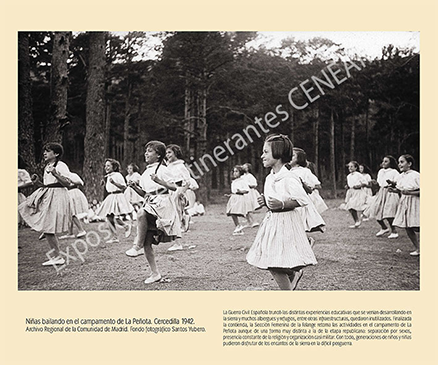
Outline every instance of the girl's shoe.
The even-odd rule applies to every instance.
[[[66,262],[65,261],[61,256],[57,256],[59,257],[52,258],[49,260],[41,264],[44,266],[57,265],[62,265]]]
[[[59,239],[60,240],[68,239],[71,238],[75,238],[75,236],[73,235],[65,234],[67,235],[60,236]]]
[[[412,256],[419,256],[420,254],[421,253],[417,250],[416,250],[412,252],[410,252],[411,257]]]
[[[386,229],[381,229],[377,234],[376,232],[376,237],[380,237],[390,232],[390,229],[388,228]]]
[[[137,257],[138,256],[144,254],[144,248],[138,249],[134,244],[134,246],[125,252],[127,256],[133,257]]]
[[[105,242],[105,243],[110,244],[117,243],[121,242],[118,240],[120,239],[114,238],[112,239],[111,239]]]
[[[260,224],[256,222],[254,223],[253,223],[251,227],[254,228],[259,226]]]
[[[179,244],[175,243],[174,245],[169,248],[168,247],[168,251],[172,251],[183,250],[183,248],[182,244]]]
[[[76,236],[78,238],[80,238],[86,236],[86,231],[81,231],[83,232],[79,232]]]
[[[399,237],[398,233],[392,233],[387,237],[390,239],[395,239]]]
[[[242,231],[244,227],[241,225],[237,225],[239,226],[236,226],[235,230],[232,232],[235,233]]]
[[[162,277],[161,276],[160,274],[156,275],[152,275],[145,280],[144,283],[147,284],[148,284],[160,281]]]

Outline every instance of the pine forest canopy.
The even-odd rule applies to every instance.
[[[408,153],[419,161],[419,53],[409,48],[402,48],[389,44],[382,48],[379,58],[348,57],[342,45],[320,36],[306,41],[286,37],[279,45],[269,48],[261,44],[254,46],[257,32],[131,32],[120,34],[105,32],[19,32],[19,154],[31,172],[39,172],[43,144],[50,139],[61,140],[65,150],[64,159],[71,169],[84,177],[88,198],[102,200],[103,190],[99,183],[104,173],[102,162],[107,156],[121,161],[123,171],[131,161],[144,168],[144,144],[150,140],[160,140],[167,144],[174,143],[183,147],[185,161],[190,165],[207,155],[213,156],[214,148],[233,138],[281,105],[281,122],[268,132],[288,134],[295,145],[306,150],[309,160],[315,163],[323,187],[334,190],[343,186],[346,174],[345,164],[352,159],[368,165],[375,174],[384,155]],[[204,158],[209,172],[199,177],[201,201],[207,202],[212,191],[228,191],[230,182],[230,171],[235,164],[250,162],[260,183],[266,174],[259,159],[266,132],[259,128],[260,136],[252,132],[252,139],[216,164]],[[334,82],[327,67],[334,61],[338,79],[348,76],[344,82],[329,88],[323,73]],[[289,94],[295,88],[293,98],[298,105],[309,104],[300,111],[290,103]],[[345,59],[355,63],[347,73],[342,65]],[[315,85],[315,77],[326,82]]]

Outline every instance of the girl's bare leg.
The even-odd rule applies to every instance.
[[[406,228],[406,231],[408,236],[418,252],[420,251],[419,241],[418,240],[417,235],[414,229],[412,228]]]
[[[152,244],[149,240],[153,239],[148,237],[144,245],[144,249],[146,258],[151,270],[151,275],[145,280],[145,284],[148,284],[159,281],[161,278],[161,276],[158,270],[153,249]]]
[[[386,230],[387,228],[387,227],[384,221],[382,220],[377,220],[377,221],[381,227],[382,230]]]
[[[79,233],[85,232],[85,231],[81,222],[76,216],[73,216],[72,221],[76,226],[78,229]],[[73,235],[73,228],[72,226],[71,233],[69,234]]]
[[[254,220],[252,214],[252,213],[249,212],[246,217],[249,227],[250,225],[251,227],[254,222]]]
[[[397,233],[396,229],[393,225],[394,218],[387,218],[387,220],[388,222],[392,233]]]
[[[349,211],[351,214],[353,218],[355,223],[358,222],[358,218],[357,211],[353,209],[350,209]]]
[[[107,224],[112,234],[112,239],[116,240],[118,239],[117,234],[117,232],[114,220],[114,215],[108,215],[107,218]]]
[[[145,244],[147,232],[148,227],[147,214],[143,209],[140,209],[137,215],[137,236],[135,240],[135,245],[137,250],[139,250],[145,246]]]
[[[274,279],[278,285],[281,290],[292,290],[292,287],[291,282],[288,275],[285,273],[280,271],[274,270],[269,270],[274,278]]]
[[[50,246],[54,253],[54,257],[58,257],[60,255],[59,244],[58,240],[55,234],[53,234],[45,233],[45,236]]]

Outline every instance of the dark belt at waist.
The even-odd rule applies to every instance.
[[[146,195],[158,195],[169,194],[169,191],[166,189],[157,189],[159,190],[155,190],[151,192],[146,192]]]
[[[69,190],[79,189],[77,188],[79,187],[74,186],[70,186],[66,188]]]
[[[51,183],[53,184],[48,184],[43,186],[43,187],[52,188],[65,188],[65,186],[60,183]]]
[[[113,192],[109,192],[109,194],[121,194],[124,192],[120,191],[115,191]]]

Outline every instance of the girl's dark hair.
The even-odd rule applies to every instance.
[[[43,148],[43,151],[52,151],[56,154],[58,154],[58,156],[56,158],[58,162],[62,157],[64,152],[64,150],[61,144],[54,142],[48,142],[50,143],[46,143]]]
[[[231,176],[232,176],[232,179],[235,179],[233,175],[234,170],[236,169],[239,173],[240,176],[242,176],[245,172],[242,166],[240,165],[235,165],[233,168]]]
[[[287,136],[280,134],[273,134],[266,137],[265,143],[271,143],[272,156],[276,159],[280,159],[284,163],[290,162],[292,158],[293,150],[293,145],[291,141]]]
[[[114,172],[119,172],[121,168],[121,167],[120,163],[116,160],[114,159],[108,158],[105,160],[105,164],[106,162],[110,162],[112,166]]]
[[[347,168],[350,163],[354,165],[355,166],[357,171],[359,170],[359,165],[357,161],[351,161],[345,166],[347,166]]]
[[[407,162],[410,163],[411,163],[411,168],[414,167],[415,163],[415,161],[413,157],[409,154],[404,154],[399,157],[404,157]]]
[[[130,163],[128,166],[128,167],[130,166],[132,167],[134,172],[139,172],[140,170],[138,166],[134,163]]]
[[[370,175],[372,174],[371,170],[368,166],[364,164],[360,164],[360,166],[363,166],[364,171],[362,172]]]
[[[312,161],[307,161],[307,168],[309,168],[312,173],[316,176],[317,176],[316,166],[315,163],[311,162]]]
[[[166,150],[169,149],[171,149],[174,153],[177,159],[181,159],[183,158],[183,154],[180,146],[175,144],[171,144],[166,146]]]
[[[251,173],[252,171],[252,165],[250,163],[246,163],[243,165],[246,165],[248,169],[248,172]]]
[[[145,145],[145,149],[150,148],[154,150],[159,156],[159,161],[157,162],[161,163],[163,160],[165,156],[166,149],[166,145],[162,142],[153,140],[154,141],[150,141]]]
[[[385,156],[384,157],[384,158],[388,158],[390,162],[390,166],[388,167],[398,170],[398,164],[396,159],[391,155],[387,155]]]
[[[294,147],[293,150],[293,151],[297,156],[297,163],[298,165],[303,167],[307,167],[307,157],[306,153],[303,149]]]

